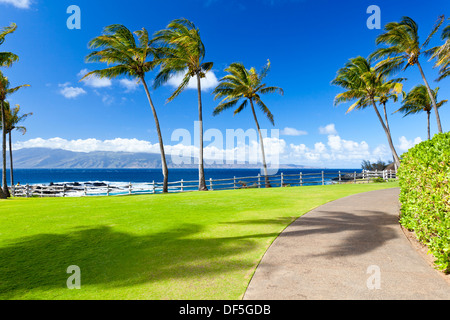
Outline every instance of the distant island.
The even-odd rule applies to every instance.
[[[161,158],[159,154],[153,153],[140,153],[99,151],[86,153],[82,152],[76,152],[59,149],[39,148],[29,148],[14,151],[14,167],[20,169],[148,169],[161,168]],[[241,169],[261,168],[261,164],[209,164],[205,163],[205,168],[230,169]],[[170,156],[167,156],[168,168],[198,168],[198,164],[193,157],[187,164],[174,164]],[[306,166],[290,164],[280,164],[280,168],[286,169],[307,168],[312,168]]]

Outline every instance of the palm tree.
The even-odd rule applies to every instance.
[[[435,67],[440,67],[439,74],[438,82],[447,77],[450,76],[450,24],[448,26],[444,28],[441,39],[445,41],[443,45],[441,46],[430,49],[428,53],[432,53],[432,59],[436,59]]]
[[[2,179],[3,193],[7,196],[5,197],[10,197],[10,194],[8,188],[6,176],[6,135],[7,131],[6,120],[6,100],[7,96],[15,92],[24,87],[29,87],[29,85],[22,85],[14,88],[10,88],[10,83],[8,78],[4,77],[0,71],[0,101],[1,107],[2,129],[2,155],[3,159],[2,164]]]
[[[0,67],[9,67],[15,62],[19,60],[18,56],[10,52],[0,52]],[[16,24],[12,23],[9,27],[5,27],[0,29],[0,46],[4,43],[6,35],[14,32],[17,28]],[[6,180],[6,154],[3,152],[3,166],[2,177],[5,177],[2,181]],[[9,192],[6,185],[7,194],[6,195],[0,187],[0,199],[7,199]],[[4,114],[3,102],[1,108],[2,119],[4,119],[3,112]],[[0,71],[0,81],[3,77],[3,75]],[[5,137],[5,133],[3,129],[3,137]],[[2,121],[2,126],[4,129],[4,124]]]
[[[224,111],[237,105],[243,99],[244,99],[238,108],[234,112],[235,115],[241,112],[250,104],[256,125],[259,135],[264,170],[266,187],[270,187],[265,156],[264,143],[256,113],[254,104],[257,104],[261,110],[267,117],[272,124],[274,124],[274,119],[273,115],[261,99],[260,95],[270,93],[278,92],[284,94],[283,90],[279,87],[267,86],[263,81],[270,69],[271,65],[270,60],[267,65],[258,73],[254,68],[247,70],[242,63],[232,63],[225,71],[229,73],[219,81],[221,82],[214,91],[215,99],[224,98],[221,102],[215,109],[213,114],[217,115]]]
[[[383,75],[375,70],[365,58],[359,57],[350,59],[350,61],[346,63],[345,67],[339,70],[336,77],[331,84],[343,87],[346,91],[336,96],[335,101],[335,105],[351,101],[358,100],[348,109],[347,113],[355,109],[363,109],[369,106],[373,107],[387,137],[389,145],[393,155],[395,164],[398,168],[400,165],[400,160],[393,144],[391,134],[384,121],[377,107],[376,102],[380,100],[380,96],[385,95],[388,89],[397,93],[400,86],[399,83],[402,79],[395,79],[387,81]]]
[[[183,74],[183,80],[179,86],[172,95],[168,98],[168,102],[174,100],[188,85],[192,78],[196,78],[198,95],[198,108],[200,132],[199,165],[199,191],[207,191],[204,169],[203,156],[203,112],[201,79],[206,77],[206,73],[210,71],[213,66],[213,62],[204,62],[205,54],[205,47],[201,39],[199,29],[189,20],[183,18],[174,20],[168,25],[166,29],[156,32],[153,41],[160,46],[160,53],[162,57],[159,61],[161,69],[154,82],[154,88],[157,88],[165,83],[172,77],[179,74]]]
[[[5,101],[5,113],[6,119],[5,123],[9,140],[9,145],[10,167],[10,183],[13,188],[14,184],[13,165],[12,140],[12,130],[16,130],[20,132],[25,135],[27,131],[26,127],[19,125],[22,122],[29,116],[33,115],[33,113],[29,113],[20,115],[20,107],[18,104],[12,111],[8,101]]]
[[[147,30],[145,28],[133,33],[123,25],[115,24],[105,27],[103,34],[90,41],[89,45],[90,49],[97,50],[89,54],[86,58],[86,62],[102,62],[108,64],[107,68],[90,72],[85,75],[81,80],[94,76],[111,79],[121,76],[126,76],[136,79],[142,83],[146,93],[153,115],[156,127],[158,137],[161,156],[163,176],[164,176],[163,193],[168,193],[168,171],[163,141],[159,122],[156,110],[152,100],[145,78],[146,73],[154,69],[155,65],[155,59],[157,55],[155,48],[151,44]],[[134,34],[138,39],[137,43]]]
[[[376,45],[385,44],[387,47],[379,48],[370,56],[370,59],[376,59],[387,58],[376,65],[377,70],[384,74],[389,74],[397,71],[401,69],[405,70],[410,66],[417,65],[426,87],[434,108],[439,132],[442,133],[442,128],[438,109],[431,90],[421,65],[419,59],[424,49],[429,43],[434,34],[437,32],[444,20],[444,16],[441,16],[426,40],[421,46],[418,33],[418,26],[414,20],[408,17],[403,17],[401,22],[394,22],[388,23],[385,27],[385,32],[376,38]]]
[[[411,90],[405,97],[402,104],[402,107],[398,110],[396,112],[404,113],[404,116],[406,116],[423,112],[427,112],[428,135],[428,139],[431,140],[430,125],[430,118],[431,112],[433,108],[431,100],[428,94],[427,89],[424,85],[418,85]],[[433,92],[433,96],[436,102],[439,89],[438,86]],[[448,100],[443,100],[436,103],[438,108],[443,106]]]

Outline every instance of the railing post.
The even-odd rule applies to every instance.
[[[107,188],[107,196],[110,196],[110,186],[108,183]]]
[[[281,176],[281,183],[280,187],[283,187],[284,185],[284,174],[282,171]]]
[[[29,198],[30,196],[30,187],[28,183],[26,186],[26,197]]]
[[[16,186],[12,185],[11,188],[13,196],[14,198],[15,196],[15,187]]]
[[[66,195],[66,184],[63,184],[63,197],[67,196]]]
[[[236,185],[236,177],[234,177],[234,189],[235,191],[237,186]]]
[[[214,191],[213,186],[213,181],[211,177],[210,180],[210,187],[211,191]]]
[[[324,172],[323,170],[322,172],[322,185],[324,186],[325,185]]]
[[[342,182],[342,178],[341,171],[339,171],[339,186]]]
[[[132,195],[132,184],[130,181],[129,186],[129,195]]]
[[[181,183],[181,192],[184,192],[184,181],[182,178]]]
[[[86,198],[87,194],[87,187],[85,184],[84,189],[84,195]]]
[[[152,184],[153,186],[153,194],[156,194],[156,187],[155,182],[154,180]]]
[[[357,174],[356,170],[354,173],[354,184],[356,184]]]
[[[300,186],[303,186],[303,174],[301,171],[300,176]]]
[[[258,188],[261,188],[261,175],[259,172],[258,177]]]

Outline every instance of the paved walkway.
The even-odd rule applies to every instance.
[[[443,276],[431,267],[409,242],[398,223],[399,204],[398,199],[399,189],[386,189],[352,196],[321,206],[299,219],[284,231],[268,250],[257,270],[244,297],[245,300],[368,300],[374,299],[405,300],[435,300],[450,299],[450,285]]]

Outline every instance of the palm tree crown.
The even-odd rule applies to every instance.
[[[270,69],[271,65],[269,61],[268,63],[259,74],[254,68],[247,70],[242,63],[232,63],[225,71],[230,73],[220,80],[220,83],[214,91],[215,96],[215,100],[223,98],[222,102],[215,108],[214,115],[218,115],[225,110],[236,106],[241,99],[244,99],[240,105],[235,111],[235,115],[241,112],[248,104],[250,100],[256,103],[272,124],[274,124],[274,116],[261,99],[261,94],[277,92],[284,95],[283,89],[279,88],[280,87],[267,86],[263,81]]]
[[[442,128],[439,115],[436,104],[433,97],[431,89],[428,83],[420,63],[419,58],[431,40],[434,34],[438,31],[444,20],[444,16],[441,16],[426,40],[421,44],[419,39],[417,23],[409,17],[403,17],[401,21],[388,23],[385,27],[385,32],[376,38],[376,44],[380,45],[384,44],[386,47],[378,48],[375,52],[370,55],[369,60],[376,59],[386,58],[379,62],[376,67],[379,72],[386,75],[402,70],[406,70],[408,67],[416,65],[418,67],[435,110],[439,132],[442,132]]]
[[[395,112],[401,112],[406,116],[423,112],[427,112],[428,122],[428,139],[431,139],[430,126],[430,114],[433,109],[432,102],[428,94],[426,86],[422,85],[418,85],[412,89],[409,93],[405,95],[402,105],[402,107]],[[448,100],[443,100],[436,103],[438,108],[443,106]],[[434,99],[437,101],[439,86],[433,92]]]
[[[9,67],[15,62],[19,60],[18,56],[10,52],[0,52],[0,67]],[[4,43],[6,35],[13,33],[17,28],[16,24],[12,23],[10,26],[6,27],[0,29],[0,46]]]
[[[174,20],[168,25],[166,29],[156,32],[154,36],[153,42],[159,46],[161,56],[159,62],[161,69],[154,81],[154,89],[166,83],[172,77],[183,72],[184,76],[182,82],[172,95],[168,99],[169,102],[175,99],[187,86],[191,78],[198,77],[201,79],[206,77],[206,73],[211,70],[213,66],[213,62],[204,62],[206,52],[204,44],[200,36],[200,30],[189,20],[184,18]]]
[[[155,56],[155,50],[150,44],[148,33],[146,29],[139,30],[134,33],[138,38],[138,43],[132,32],[123,25],[116,24],[105,27],[102,35],[95,38],[89,42],[89,48],[95,50],[99,49],[101,50],[91,52],[86,58],[86,62],[99,62],[106,63],[110,67],[105,69],[97,70],[87,73],[82,80],[94,75],[103,78],[115,78],[121,76],[128,76],[134,78],[141,79],[148,72],[152,70],[155,66],[154,60],[148,60]]]
[[[439,73],[439,77],[436,81],[440,81],[449,76],[450,76],[450,25],[446,26],[442,33],[441,39],[444,40],[444,44],[442,46],[436,47],[428,51],[432,54],[432,59],[436,59],[435,67],[440,67]]]
[[[390,131],[384,122],[377,108],[376,103],[382,96],[387,95],[388,91],[398,92],[401,86],[398,81],[402,79],[397,79],[386,81],[385,76],[370,65],[369,61],[362,57],[352,58],[345,66],[339,70],[336,77],[331,84],[343,87],[346,91],[336,96],[335,101],[335,105],[356,100],[356,102],[348,109],[347,113],[355,109],[363,109],[369,106],[373,107],[380,122],[386,134],[394,159],[395,165],[400,166],[400,160],[393,144]]]

